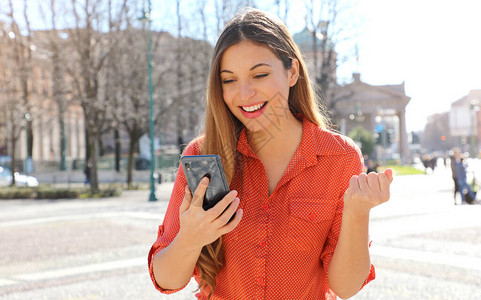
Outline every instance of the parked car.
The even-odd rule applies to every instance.
[[[32,176],[29,176],[15,172],[15,178],[17,187],[18,186],[25,186],[34,187],[39,185],[39,183],[38,179]],[[5,167],[0,167],[0,186],[7,186],[11,185],[12,179],[12,174],[11,170]]]
[[[12,159],[11,156],[4,155],[0,155],[0,166],[4,166],[9,167],[11,164]]]

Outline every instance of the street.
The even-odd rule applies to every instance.
[[[52,200],[0,200],[0,299],[192,299],[196,284],[192,281],[183,291],[170,296],[160,295],[152,285],[147,269],[147,254],[156,237],[157,229],[163,218],[173,183],[164,183],[157,186],[158,202],[148,202],[149,191],[124,191],[122,197],[106,199]],[[450,171],[441,166],[432,173],[425,175],[397,176],[392,183],[391,200],[382,206],[374,208],[371,215],[370,237],[373,241],[371,248],[372,260],[376,268],[377,278],[352,299],[481,299],[481,205],[453,205],[453,185]]]

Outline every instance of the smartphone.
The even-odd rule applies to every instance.
[[[203,203],[203,209],[208,210],[217,204],[224,196],[230,192],[230,191],[220,157],[216,155],[196,155],[192,156],[181,156],[181,162],[188,185],[193,195],[203,177],[209,177],[209,184],[206,191]]]

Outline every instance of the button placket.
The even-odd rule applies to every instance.
[[[258,223],[259,228],[258,229],[256,257],[257,263],[255,264],[259,266],[256,276],[254,280],[256,285],[259,289],[258,294],[260,299],[265,297],[265,291],[266,279],[265,279],[267,263],[267,243],[269,232],[270,208],[268,202],[260,205],[258,209],[259,216]]]

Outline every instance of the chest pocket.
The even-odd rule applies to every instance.
[[[325,200],[296,199],[289,202],[289,212],[288,235],[287,240],[288,250],[295,251],[308,251],[314,249],[321,251],[330,229],[335,213],[335,203]]]

